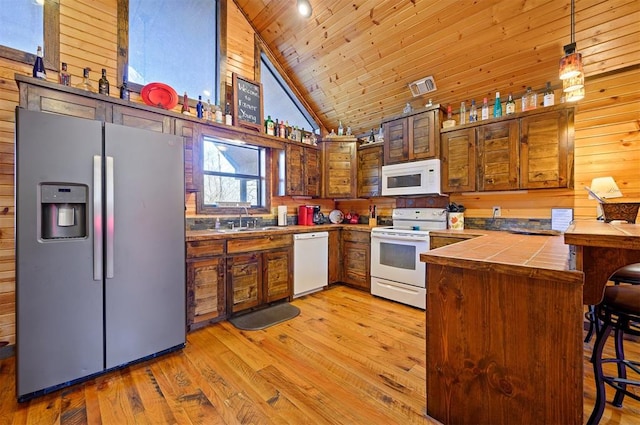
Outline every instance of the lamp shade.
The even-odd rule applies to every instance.
[[[297,0],[297,7],[299,14],[307,18],[311,16],[312,12],[312,8],[310,4],[309,0]]]
[[[584,98],[585,96],[585,91],[584,86],[580,88],[578,88],[569,92],[565,93],[565,101],[568,102],[575,102]]]
[[[573,77],[562,80],[563,84],[563,90],[565,93],[574,91],[580,89],[584,88],[584,75],[582,72]]]
[[[608,176],[606,177],[599,177],[592,180],[590,189],[594,193],[601,198],[616,198],[624,196],[619,189],[613,177]],[[594,199],[590,194],[589,198]]]

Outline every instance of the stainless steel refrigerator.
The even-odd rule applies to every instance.
[[[16,113],[16,234],[17,397],[22,401],[138,360],[185,347],[185,245],[183,141],[180,137],[90,120],[19,109]]]

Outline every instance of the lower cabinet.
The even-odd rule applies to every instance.
[[[187,253],[187,329],[192,330],[207,323],[226,317],[225,295],[225,240],[220,240],[189,241],[186,245]]]
[[[359,231],[348,229],[342,229],[342,282],[370,292],[370,233],[367,231]]]
[[[328,283],[331,284],[337,283],[341,281],[342,260],[341,239],[341,230],[337,229],[328,231],[329,237],[328,244],[329,248],[328,269]]]
[[[279,300],[289,298],[292,294],[293,270],[293,236],[289,235],[276,235],[246,238],[231,239],[227,240],[227,266],[226,270],[227,288],[227,308],[230,314],[257,307]]]

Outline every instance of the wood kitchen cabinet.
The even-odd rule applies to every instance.
[[[560,105],[538,110],[520,113],[488,122],[469,124],[452,129],[444,129],[441,133],[441,166],[442,190],[446,193],[480,191],[491,191],[573,187],[574,139],[573,123],[574,119],[574,108]]]
[[[287,143],[285,147],[285,196],[320,196],[320,174],[319,153],[318,148],[305,146],[295,143]]]
[[[364,198],[381,196],[381,170],[383,158],[383,147],[381,143],[374,144],[364,144],[357,148],[358,159],[357,170],[358,175],[357,182],[357,197]]]
[[[475,151],[476,133],[475,128],[468,128],[441,134],[441,183],[442,191],[446,193],[474,191],[476,188],[475,177],[476,179],[476,155]]]
[[[325,198],[356,198],[357,174],[357,139],[353,138],[348,140],[334,141],[325,141],[321,142],[322,152],[323,176],[323,184],[322,193]]]
[[[440,119],[441,113],[439,107],[383,123],[384,141],[384,165],[439,157],[438,156],[439,152],[438,136],[440,125]]]
[[[328,263],[328,283],[333,284],[341,281],[342,259],[341,234],[341,230],[336,229],[334,230],[329,230],[328,233],[329,237],[328,242],[329,249],[328,256],[329,254]]]
[[[366,291],[370,291],[370,233],[367,231],[360,231],[349,229],[342,229],[342,282]]]
[[[225,240],[202,240],[200,241],[191,241],[186,243],[187,263],[187,329],[192,330],[211,322],[222,319],[226,316],[225,294]]]
[[[273,235],[257,237],[235,238],[227,240],[227,266],[226,270],[227,284],[227,310],[232,314],[245,310],[262,306],[274,301],[289,298],[292,294],[293,270],[293,238],[291,234]]]

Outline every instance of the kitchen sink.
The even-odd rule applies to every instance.
[[[276,230],[279,228],[275,226],[266,226],[264,227],[247,227],[228,229],[215,229],[214,231],[218,233],[229,233],[248,232],[252,232],[265,231]]]

